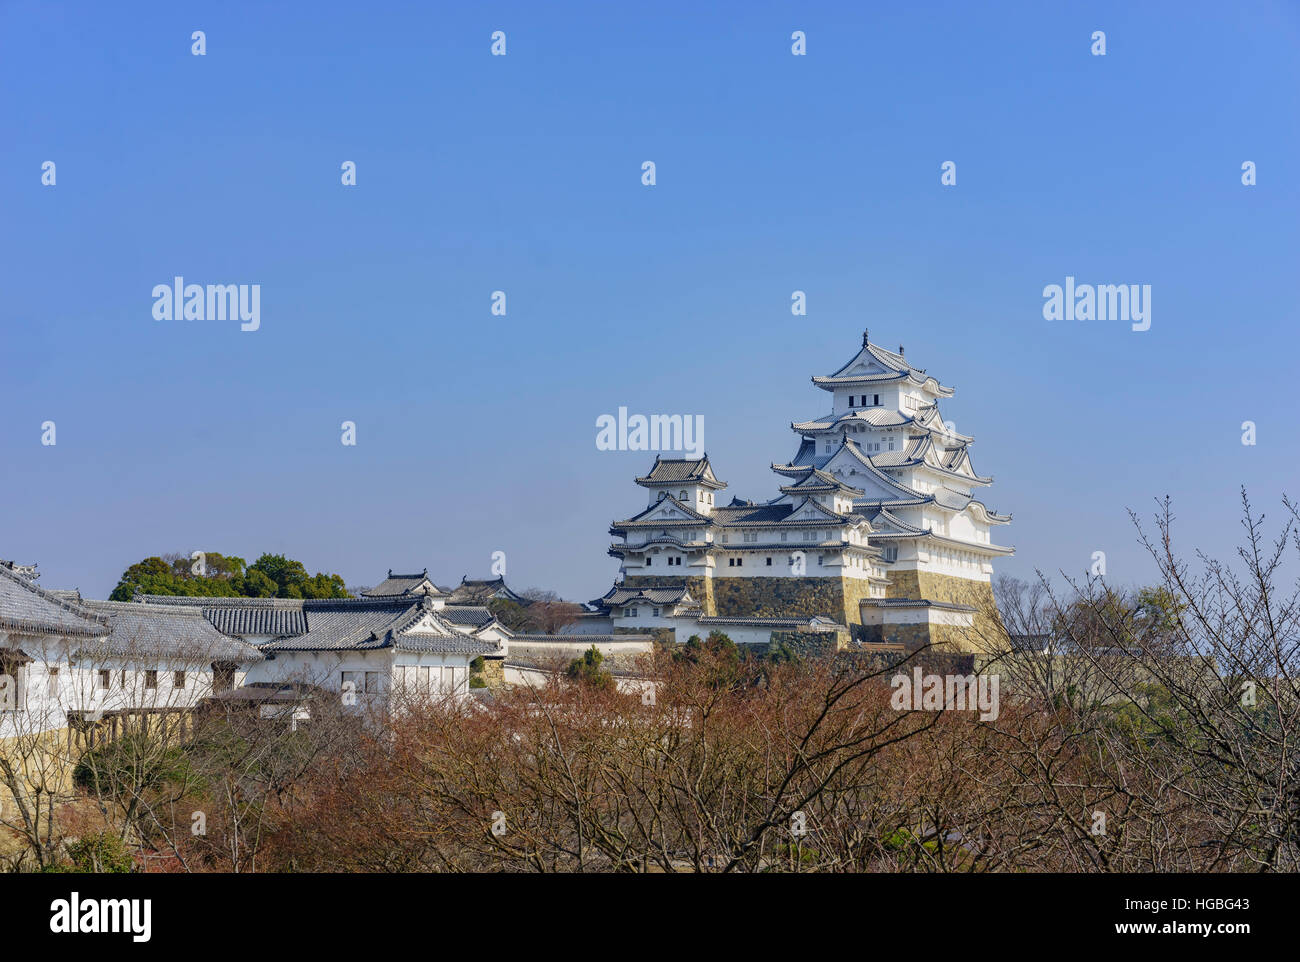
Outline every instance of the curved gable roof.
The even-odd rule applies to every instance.
[[[652,487],[660,485],[684,483],[697,484],[717,490],[727,487],[726,483],[719,480],[713,472],[707,454],[699,459],[664,459],[658,455],[650,474],[635,479],[636,483],[645,487]]]

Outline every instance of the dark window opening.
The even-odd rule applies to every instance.
[[[228,663],[213,663],[213,688],[215,692],[230,691],[234,686],[235,665]]]

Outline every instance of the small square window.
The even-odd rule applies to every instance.
[[[186,685],[186,675],[185,671],[174,671],[173,687],[177,689],[184,689]]]
[[[145,670],[144,675],[144,687],[147,689],[157,689],[157,670]]]

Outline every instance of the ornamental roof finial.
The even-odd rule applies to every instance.
[[[905,355],[904,354],[904,346],[900,343],[899,352],[900,357]]]
[[[864,347],[868,346],[869,342],[869,329],[864,328],[863,337],[863,345]]]

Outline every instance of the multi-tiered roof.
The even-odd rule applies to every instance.
[[[726,483],[717,479],[706,457],[698,460],[657,458],[652,471],[636,481],[657,496],[644,511],[612,524],[609,533],[624,540],[610,546],[609,553],[629,564],[651,566],[645,559],[671,548],[683,553],[689,565],[708,567],[727,557],[758,551],[783,552],[811,549],[829,549],[858,557],[864,570],[879,562],[881,551],[869,544],[870,520],[852,510],[853,499],[864,491],[813,467],[801,467],[791,472],[792,481],[781,488],[781,495],[770,501],[757,503],[736,498],[725,506],[715,506],[709,501],[690,503],[671,492],[674,487],[722,489]],[[807,532],[820,532],[815,541],[806,539]]]
[[[982,525],[1008,524],[1012,517],[993,512],[974,496],[973,490],[990,485],[994,478],[976,473],[969,453],[973,438],[959,433],[940,416],[939,399],[951,397],[955,391],[906,361],[902,346],[896,354],[872,343],[864,331],[862,348],[832,375],[811,378],[815,385],[835,395],[831,413],[790,425],[800,437],[800,447],[789,463],[772,465],[774,471],[786,477],[801,477],[811,468],[861,488],[862,495],[854,499],[855,510],[873,523],[872,542],[928,539],[960,546],[984,555],[1009,555],[1012,550],[984,541],[967,542],[932,531],[946,515],[968,511]]]

